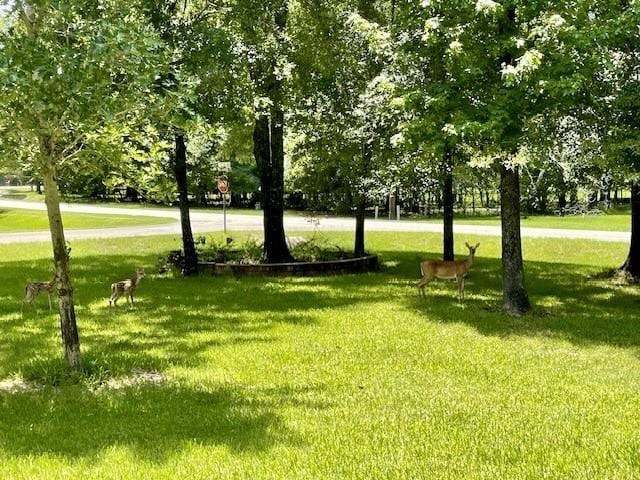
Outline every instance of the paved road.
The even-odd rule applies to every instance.
[[[65,232],[67,239],[81,239],[144,236],[175,234],[180,234],[179,213],[176,209],[163,209],[150,207],[130,208],[100,206],[84,204],[63,204],[60,209],[64,212],[160,217],[177,219],[175,223],[156,226],[141,226],[101,229],[69,230]],[[564,238],[587,239],[614,242],[630,242],[630,232],[598,231],[523,227],[521,236],[532,238]],[[302,216],[286,216],[285,221],[286,231],[310,231],[317,228],[321,231],[352,231],[355,226],[355,219],[330,217],[319,218],[317,226]],[[415,221],[366,220],[366,231],[411,232],[442,232],[442,224]],[[223,214],[195,210],[191,212],[192,228],[195,233],[219,231],[223,229]],[[258,215],[227,214],[227,228],[231,231],[254,231],[262,229],[262,217]],[[21,243],[50,240],[49,232],[25,232],[23,233],[0,233],[0,244],[13,243]],[[455,224],[454,229],[455,234],[500,236],[500,227],[496,226]],[[35,210],[46,210],[44,203],[0,199],[0,208],[17,208]]]

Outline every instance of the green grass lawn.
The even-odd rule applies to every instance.
[[[99,215],[84,213],[63,213],[63,222],[66,229],[78,229],[101,228],[123,227],[143,225],[156,225],[174,223],[175,219],[167,218],[155,217],[119,215]],[[48,230],[48,220],[46,212],[20,209],[0,209],[0,233],[36,231],[43,230]]]
[[[0,391],[0,479],[67,478],[303,478],[556,479],[637,478],[640,465],[640,290],[636,287],[618,287],[592,276],[622,262],[626,245],[574,240],[524,240],[528,283],[537,310],[522,320],[500,314],[500,266],[498,238],[458,238],[458,253],[463,253],[465,240],[482,242],[467,285],[467,303],[457,304],[454,283],[440,281],[427,287],[427,301],[420,303],[414,287],[420,259],[437,257],[441,238],[427,234],[371,234],[368,243],[383,259],[381,272],[365,275],[313,278],[243,278],[203,276],[184,280],[157,274],[149,275],[140,286],[138,307],[107,309],[109,284],[130,274],[138,264],[153,272],[160,253],[178,245],[178,238],[147,238],[73,242],[72,261],[85,372],[79,385],[66,377],[61,366],[58,321],[41,297],[37,310],[19,311],[24,281],[50,277],[50,246],[45,244],[0,246],[2,265],[0,272],[0,379],[32,380],[37,390]],[[161,373],[164,382],[136,385],[131,372]],[[351,234],[334,234],[334,241],[350,245]]]
[[[563,217],[552,215],[523,215],[520,223],[524,227],[566,229],[591,230],[612,231],[629,231],[631,224],[630,212],[618,209],[610,211],[612,213],[605,213],[598,215],[572,215]],[[458,214],[454,217],[457,224],[476,225],[489,225],[500,226],[500,219],[499,215],[475,216]],[[437,223],[443,222],[441,218],[431,219],[425,219],[422,216],[422,221]],[[405,217],[405,219],[416,219],[409,217]]]

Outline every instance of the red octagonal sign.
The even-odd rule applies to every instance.
[[[225,194],[229,193],[229,183],[227,179],[223,178],[217,180],[217,187],[220,193]]]

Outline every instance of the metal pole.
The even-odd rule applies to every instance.
[[[227,226],[226,207],[226,194],[223,194],[223,216],[224,232],[225,236],[227,232]]]

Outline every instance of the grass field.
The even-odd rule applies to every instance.
[[[551,215],[537,215],[523,216],[521,220],[522,227],[566,229],[591,230],[614,231],[629,231],[631,224],[631,217],[628,211],[617,209],[605,214],[595,215],[574,215],[562,217]],[[473,216],[457,215],[454,220],[457,224],[488,225],[500,225],[500,217],[496,215],[482,216]],[[441,222],[441,219],[428,219],[422,221],[433,222]]]
[[[150,217],[141,217],[125,215],[99,215],[84,213],[63,213],[63,222],[66,229],[81,229],[122,227],[144,225],[155,225],[172,223],[176,221],[170,218]],[[17,209],[0,209],[0,233],[36,231],[49,229],[46,211],[37,211]]]
[[[98,242],[73,242],[72,261],[85,371],[79,382],[65,376],[60,359],[57,319],[41,298],[38,311],[20,312],[21,287],[27,279],[49,278],[49,245],[0,246],[0,332],[0,479],[68,478],[325,478],[368,479],[372,478],[441,479],[637,478],[640,464],[640,361],[639,288],[618,287],[596,277],[599,272],[622,262],[627,246],[586,241],[524,240],[529,288],[537,310],[522,320],[500,314],[499,241],[495,238],[458,238],[458,253],[463,253],[463,240],[482,242],[467,285],[467,303],[455,302],[455,286],[447,281],[429,285],[427,302],[419,302],[414,287],[419,259],[436,257],[441,242],[437,235],[370,234],[368,246],[383,257],[381,272],[355,276],[311,278],[217,278],[204,276],[184,280],[154,273],[142,281],[137,308],[107,309],[108,284],[131,273],[138,264],[152,272],[160,253],[178,245],[178,238],[115,239]],[[334,234],[333,241],[350,245],[351,234]]]

